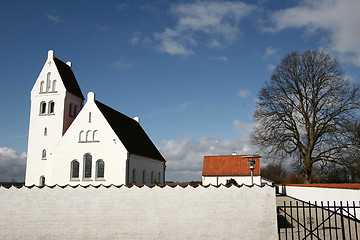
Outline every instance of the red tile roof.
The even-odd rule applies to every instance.
[[[202,175],[205,176],[250,176],[251,174],[248,164],[248,158],[241,158],[248,155],[227,155],[223,156],[204,156],[203,171]],[[260,175],[260,159],[255,157],[254,175]]]

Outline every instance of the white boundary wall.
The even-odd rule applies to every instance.
[[[339,205],[341,200],[344,202],[349,201],[349,203],[355,201],[359,206],[360,196],[360,189],[354,189],[334,188],[318,187],[298,186],[278,185],[279,193],[296,198],[300,200],[313,203],[321,201],[325,202],[329,201],[333,204],[334,200]]]
[[[285,195],[307,202],[314,204],[317,202],[317,205],[321,205],[322,200],[324,205],[327,205],[327,201],[329,201],[329,205],[334,205],[334,200],[336,204],[340,206],[340,201],[342,201],[343,206],[346,205],[347,200],[352,207],[355,200],[355,206],[360,206],[360,189],[352,189],[336,188],[316,187],[302,186],[298,186],[278,185],[279,193]],[[360,209],[356,209],[356,215],[359,220],[360,214]]]
[[[68,187],[62,188],[57,186],[52,188],[48,187],[41,188],[35,187],[31,188],[23,187],[19,189],[12,187],[8,189],[0,186],[0,205],[1,209],[0,220],[0,239],[277,239],[277,227],[275,189],[269,186],[238,187],[234,186],[228,188],[224,186],[217,187],[211,186],[206,187],[200,186],[195,188],[190,186],[184,188],[179,186],[174,188],[169,186],[161,187],[156,186],[152,188],[145,186],[141,188],[134,186],[130,188],[124,186],[98,187]]]

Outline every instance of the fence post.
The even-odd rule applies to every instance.
[[[345,230],[344,223],[343,214],[343,210],[342,201],[340,201],[340,207],[341,221],[342,237],[343,240],[345,240]]]
[[[280,231],[279,219],[280,213],[280,209],[279,211],[280,207],[281,206],[277,206],[276,210],[277,208],[277,221],[278,225],[277,223],[278,227],[278,239],[281,240]]]

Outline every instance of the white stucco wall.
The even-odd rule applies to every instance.
[[[266,186],[260,187],[206,187],[199,186],[195,188],[189,186],[185,188],[178,186],[174,188],[168,186],[161,188],[156,186],[152,188],[146,186],[139,188],[135,186],[128,188],[124,186],[119,188],[115,187],[106,188],[101,186],[97,188],[91,186],[87,188],[79,187],[75,188],[69,187],[63,188],[57,187],[51,188],[47,187],[41,188],[34,187],[30,189],[26,188],[17,189],[13,187],[9,189],[0,188],[0,206],[1,210],[0,219],[0,239],[135,239],[248,239],[277,239],[276,201],[274,188]]]
[[[354,200],[355,202],[355,206],[360,206],[360,189],[354,189],[332,188],[319,187],[297,186],[279,185],[278,188],[280,194],[286,195],[297,199],[315,204],[315,202],[320,206],[322,200],[325,207],[328,200],[330,205],[334,205],[334,203],[339,206],[341,201],[344,207],[346,204],[347,200],[352,207]],[[356,212],[356,216],[360,219],[360,207]]]
[[[101,185],[99,184],[107,185],[114,184],[118,185],[125,184],[126,176],[126,161],[128,157],[127,151],[117,136],[111,128],[102,114],[94,102],[94,94],[90,92],[87,102],[72,124],[56,147],[50,161],[52,161],[52,171],[50,175],[47,179],[47,184],[52,185],[56,184],[63,185],[67,184],[74,185],[80,184],[85,185]],[[84,179],[84,155],[88,153],[92,155],[92,173],[90,179]],[[80,175],[78,179],[70,179],[70,168],[72,160],[77,160],[80,165]],[[102,159],[105,164],[104,179],[96,179],[96,161]],[[93,135],[95,131],[95,136]]]
[[[164,162],[159,161],[132,154],[129,159],[130,159],[129,164],[129,172],[130,176],[129,179],[129,183],[140,185],[144,184],[149,185],[154,184],[155,180],[158,184],[162,185],[165,184],[164,179]],[[143,172],[145,169],[145,182],[143,182]],[[151,174],[153,171],[153,182],[151,179]],[[135,168],[135,180],[133,174]],[[160,180],[159,177],[159,172],[160,174]]]
[[[215,185],[226,184],[227,180],[230,180],[231,178],[235,179],[238,184],[242,184],[251,185],[251,176],[203,176],[202,179],[202,184],[204,185],[208,185],[210,184]],[[253,179],[253,183],[259,185],[261,185],[261,177],[259,176],[254,176]]]
[[[31,92],[31,105],[29,131],[28,148],[27,157],[26,182],[28,185],[35,184],[39,184],[39,179],[41,175],[49,175],[51,169],[50,162],[48,161],[55,146],[61,138],[63,134],[64,106],[64,102],[66,91],[53,59],[54,56],[52,51],[49,51],[47,59]],[[56,82],[56,86],[54,90],[50,84],[50,92],[40,92],[40,88],[41,82],[44,82],[43,90],[45,91],[48,74],[50,72],[50,83],[53,84],[54,79]],[[40,114],[40,102],[46,102],[46,114]],[[50,101],[54,101],[55,105],[54,113],[50,114],[48,113]],[[45,148],[46,152],[46,159],[42,159],[42,152]],[[47,134],[44,134],[44,129],[47,128]]]

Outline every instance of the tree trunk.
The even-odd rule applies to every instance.
[[[306,162],[303,170],[304,182],[306,184],[311,184],[312,182],[312,172],[313,168],[312,164],[306,164]]]

